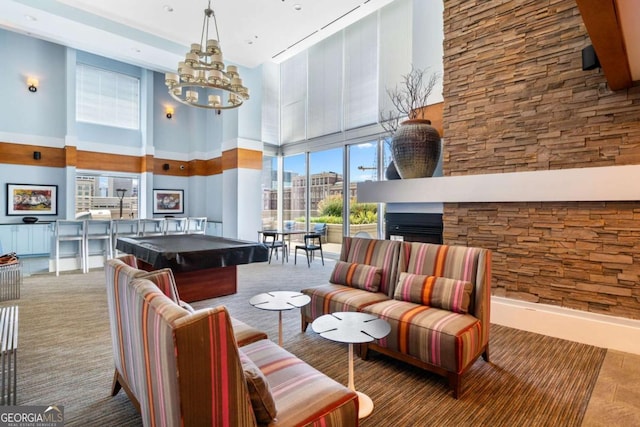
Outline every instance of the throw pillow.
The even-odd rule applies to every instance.
[[[239,354],[249,392],[252,405],[256,419],[259,424],[268,424],[276,417],[277,411],[268,381],[262,372],[248,356],[239,349]]]
[[[329,280],[331,283],[344,285],[358,288],[372,292],[377,292],[379,288],[381,280],[382,269],[377,267],[364,264],[352,263],[341,261],[337,261]]]
[[[402,272],[400,275],[394,296],[396,300],[406,301],[443,309],[459,313],[467,313],[473,288],[472,282],[440,277],[413,274]]]

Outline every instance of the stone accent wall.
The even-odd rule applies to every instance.
[[[631,318],[640,319],[640,205],[634,202],[570,202],[564,203],[481,203],[447,204],[444,213],[444,242],[493,249],[493,294],[518,299]]]
[[[614,92],[609,91],[602,70],[581,71],[581,49],[591,43],[574,0],[524,1],[447,0],[444,4],[444,168],[444,175],[463,175],[633,164],[640,164],[640,87]],[[444,241],[449,244],[479,245],[493,250],[494,294],[537,302],[626,317],[640,320],[640,202],[568,203],[498,203],[446,204],[444,219]]]

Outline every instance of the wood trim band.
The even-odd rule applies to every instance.
[[[29,145],[8,143],[0,142],[0,163],[31,166],[54,167],[65,167],[67,161],[65,150],[60,148],[54,148]],[[34,160],[34,151],[40,152],[41,156],[40,160]]]
[[[240,148],[224,151],[221,157],[205,160],[180,161],[160,158],[155,158],[151,155],[141,156],[133,156],[77,150],[76,146],[67,146],[63,148],[53,148],[0,142],[0,163],[30,166],[59,167],[76,167],[80,169],[129,173],[153,173],[157,175],[165,175],[186,177],[193,176],[208,176],[220,174],[225,170],[240,168],[262,170],[262,152]],[[35,160],[33,154],[36,150],[42,154],[40,160]],[[169,165],[166,170],[164,165]]]
[[[615,0],[576,0],[582,18],[611,90],[619,90],[631,87],[633,83],[622,31],[618,17]]]
[[[443,118],[444,102],[433,104],[419,109],[417,117],[419,119],[428,119],[431,121],[431,125],[437,130],[441,137],[445,136],[444,135],[443,126]]]
[[[235,149],[227,150],[222,153],[222,169],[225,170],[240,168],[262,170],[262,152],[260,151],[237,148]]]

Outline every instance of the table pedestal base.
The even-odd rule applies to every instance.
[[[231,266],[203,269],[185,272],[173,271],[174,276],[180,299],[186,302],[193,302],[237,293],[237,266]],[[138,268],[148,271],[156,271],[151,265],[139,259],[137,260]]]
[[[359,391],[356,391],[358,398],[359,407],[358,416],[359,419],[362,419],[368,416],[372,413],[374,406],[372,399],[367,395]]]

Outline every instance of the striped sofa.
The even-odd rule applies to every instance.
[[[329,284],[301,290],[312,298],[310,304],[302,308],[302,330],[306,330],[308,324],[323,314],[341,311],[359,311],[373,314],[388,321],[391,326],[391,333],[381,340],[361,346],[360,355],[365,359],[370,349],[436,373],[447,378],[456,399],[461,395],[463,375],[481,354],[488,362],[489,350],[490,291],[491,283],[491,251],[479,248],[344,237],[340,258],[330,277]]]
[[[114,396],[122,387],[140,412],[144,426],[258,426],[357,426],[357,394],[318,371],[266,338],[264,333],[231,318],[224,306],[194,311],[181,305],[170,268],[149,273],[135,269],[135,259],[129,256],[108,261],[105,270],[109,311],[116,371],[112,391]]]

